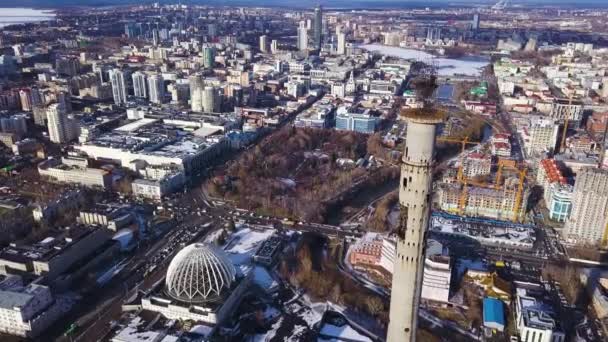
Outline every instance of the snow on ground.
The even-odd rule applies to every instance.
[[[277,331],[281,325],[283,320],[282,316],[273,324],[270,330],[263,334],[258,334],[253,336],[251,340],[253,342],[264,342],[271,341],[275,336],[277,332]]]
[[[384,55],[397,57],[407,59],[413,59],[421,61],[433,60],[434,64],[437,65],[438,73],[443,76],[452,76],[458,74],[473,76],[479,76],[481,73],[481,69],[490,63],[479,58],[472,59],[463,58],[459,59],[441,58],[437,58],[427,52],[411,49],[381,45],[379,44],[370,44],[360,46],[362,48],[371,51],[376,51]]]
[[[259,266],[255,266],[253,271],[254,273],[254,282],[259,286],[268,292],[272,292],[274,290],[278,288],[278,283],[267,270],[263,267]]]
[[[370,342],[373,340],[359,333],[347,324],[340,327],[330,324],[324,324],[319,334],[330,336],[337,338],[346,339],[353,341]],[[319,337],[318,342],[331,341],[335,339],[326,339],[322,337]]]
[[[307,331],[307,327],[300,325],[296,325],[293,329],[293,331],[290,337],[288,338],[287,338],[286,342],[298,342],[302,339],[300,339],[301,335],[302,334]]]
[[[217,242],[223,231],[223,229],[219,229],[211,232],[205,237],[204,242],[207,243],[213,244]]]
[[[230,241],[226,247],[224,248],[233,263],[238,265],[250,263],[249,262],[252,256],[261,243],[275,233],[275,230],[271,229],[263,230],[254,230],[248,227],[244,227],[233,234]]]

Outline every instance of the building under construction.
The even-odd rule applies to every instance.
[[[443,183],[439,186],[438,195],[438,199],[441,210],[466,216],[485,217],[508,221],[522,222],[524,218],[528,199],[530,193],[529,188],[525,183],[525,177],[511,177],[505,179],[503,184],[499,186],[493,185],[474,184],[464,183]],[[519,185],[522,180],[524,184]]]

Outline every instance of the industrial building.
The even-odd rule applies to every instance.
[[[53,231],[45,238],[31,245],[19,245],[13,244],[0,250],[0,266],[17,271],[32,273],[51,280],[66,271],[73,265],[99,253],[98,249],[103,247],[112,237],[112,233],[109,229],[94,227],[75,226],[68,229]]]

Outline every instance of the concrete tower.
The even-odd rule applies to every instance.
[[[441,113],[432,111],[427,113],[420,111],[409,113],[406,110],[403,114],[408,123],[405,149],[402,161],[399,193],[400,211],[400,220],[397,235],[397,246],[392,283],[390,310],[390,319],[387,337],[387,342],[408,342],[415,341],[416,336],[417,314],[422,284],[425,237],[429,219],[431,199],[432,173],[436,129],[436,125],[442,121]]]

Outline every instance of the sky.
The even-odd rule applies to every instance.
[[[181,2],[187,4],[233,5],[236,6],[274,6],[300,8],[310,8],[320,3],[325,6],[331,8],[396,8],[436,6],[444,6],[449,4],[466,5],[473,6],[476,4],[489,4],[497,2],[499,0],[475,0],[471,1],[463,0],[181,0]],[[13,7],[17,4],[21,7],[33,6],[36,7],[55,7],[79,5],[85,5],[96,6],[129,4],[148,3],[154,2],[154,0],[37,0],[0,0],[0,7]],[[583,7],[587,6],[598,7],[608,7],[608,0],[512,0],[512,4],[559,5],[565,7]],[[180,0],[162,0],[161,3],[178,3]]]

